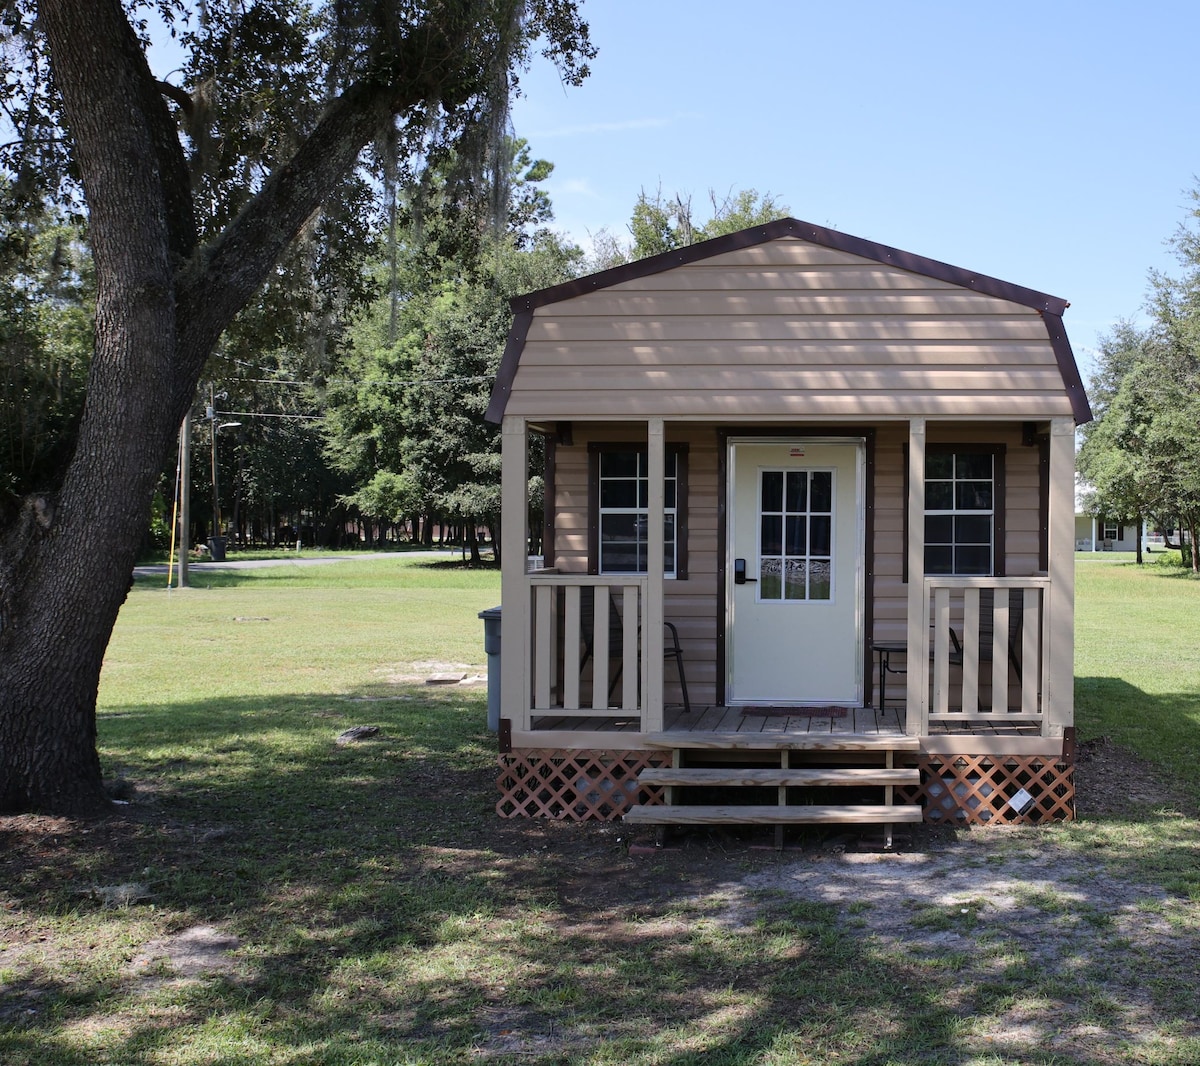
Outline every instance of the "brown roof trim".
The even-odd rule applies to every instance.
[[[1068,305],[1063,299],[912,253],[791,218],[785,218],[633,262],[514,298],[509,302],[513,311],[530,310],[631,280],[645,277],[676,267],[785,237],[796,237],[815,244],[841,251],[1061,316]]]
[[[533,318],[532,309],[517,312],[509,332],[506,344],[497,373],[485,418],[488,422],[499,424],[502,420],[518,367],[521,352],[525,344]]]
[[[535,309],[702,260],[786,237],[793,237],[1032,308],[1043,315],[1077,425],[1091,420],[1092,415],[1061,316],[1069,304],[1060,298],[902,250],[792,218],[784,218],[626,264],[510,299],[510,307],[515,314],[486,415],[488,422],[501,422]]]
[[[1093,416],[1076,361],[1060,315],[1043,311],[1042,316],[1046,326],[1054,353],[1071,403],[1072,411],[1076,425],[1081,425],[1091,421]]]

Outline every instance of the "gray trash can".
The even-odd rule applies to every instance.
[[[481,611],[478,616],[484,623],[484,649],[487,656],[487,692],[488,696],[487,719],[487,728],[493,732],[498,732],[500,717],[501,670],[501,606]]]
[[[213,561],[225,561],[226,555],[227,538],[223,536],[215,536],[210,538],[208,542],[210,553],[210,559]]]

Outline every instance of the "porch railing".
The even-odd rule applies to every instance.
[[[565,574],[544,570],[529,574],[531,597],[531,714],[569,716],[642,716],[643,695],[646,691],[645,658],[641,653],[642,625],[647,589],[646,577]]]
[[[926,615],[931,623],[923,635],[926,643],[923,658],[932,664],[925,678],[921,710],[925,722],[1010,725],[1045,722],[1046,708],[1050,579],[1045,577],[926,577],[925,582]]]

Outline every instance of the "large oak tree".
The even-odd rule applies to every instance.
[[[160,469],[220,334],[263,283],[291,242],[371,154],[386,165],[388,181],[453,146],[464,160],[504,129],[497,121],[517,71],[538,47],[560,64],[565,81],[581,81],[593,51],[575,0],[254,0],[191,6],[182,0],[9,0],[2,7],[7,86],[28,103],[9,112],[21,153],[11,178],[24,195],[51,198],[77,181],[86,210],[96,276],[95,344],[75,449],[65,469],[10,511],[0,533],[0,810],[91,812],[105,805],[96,741],[95,701],[104,651],[126,592]],[[193,63],[183,85],[157,81],[146,59],[146,29],[136,16],[152,8],[178,28],[192,55],[224,34],[226,71],[237,65],[237,92],[252,95],[250,110],[221,109],[222,78]],[[254,80],[304,68],[290,92],[322,95],[310,114],[294,108],[289,127],[253,101]],[[239,168],[224,169],[211,163],[231,143],[241,143]],[[36,163],[36,148],[46,142],[62,169]],[[34,121],[39,107],[54,118],[54,138]],[[52,81],[37,64],[48,54]]]

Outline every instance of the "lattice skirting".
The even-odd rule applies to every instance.
[[[500,795],[496,810],[501,817],[545,817],[568,821],[616,820],[636,803],[659,804],[665,801],[664,787],[640,787],[636,777],[644,767],[670,766],[671,756],[667,751],[523,749],[500,755],[498,784]]]
[[[922,803],[925,823],[960,825],[969,824],[1034,824],[1057,820],[1073,820],[1075,816],[1075,789],[1072,763],[1033,756],[918,755],[915,763],[922,773],[920,786],[896,786],[896,801]],[[1028,794],[1027,806],[1011,801],[1024,799]]]

